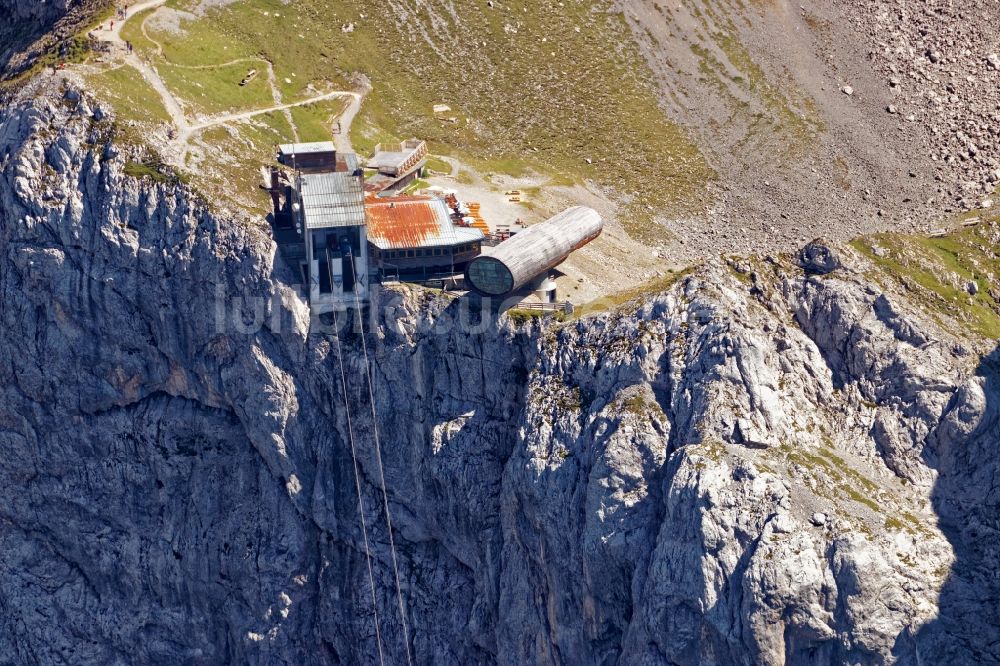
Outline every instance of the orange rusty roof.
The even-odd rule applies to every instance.
[[[484,240],[484,236],[480,230],[454,226],[448,208],[443,200],[430,197],[400,196],[388,198],[367,198],[366,209],[369,241],[381,250],[452,246]]]

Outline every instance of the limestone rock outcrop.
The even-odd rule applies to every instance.
[[[9,20],[16,23],[44,25],[50,24],[62,17],[66,12],[70,3],[70,0],[53,0],[45,2],[36,2],[21,0],[0,0],[0,9]]]
[[[14,77],[29,67],[37,57],[48,50],[58,51],[59,45],[74,37],[82,27],[82,23],[109,4],[107,0],[0,0],[0,82]]]
[[[360,332],[350,317],[311,317],[262,224],[225,219],[183,186],[125,176],[131,148],[116,143],[113,124],[82,95],[75,104],[52,92],[33,90],[0,116],[0,596],[0,652],[9,663],[377,663],[373,592],[386,659],[406,663],[381,486],[384,471],[412,656],[420,664],[883,664],[997,662],[997,502],[990,479],[997,473],[998,367],[996,356],[971,354],[935,321],[865,280],[861,256],[842,255],[843,268],[825,277],[809,276],[787,259],[752,259],[749,275],[714,261],[679,277],[671,289],[609,312],[569,322],[517,321],[469,309],[467,303],[415,288],[381,292]],[[352,442],[357,455],[363,511],[359,513]],[[374,589],[370,586],[362,514],[372,557]]]

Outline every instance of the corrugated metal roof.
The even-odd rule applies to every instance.
[[[279,145],[279,151],[284,154],[288,155],[295,154],[303,155],[315,153],[334,152],[336,147],[333,142],[326,141],[324,142],[316,142],[289,144],[283,144]]]
[[[341,152],[342,153],[337,153],[336,164],[337,171],[344,171],[351,173],[357,171],[360,167],[359,159],[355,153]]]
[[[400,179],[379,173],[377,173],[365,179],[365,188],[366,192],[377,193],[381,192],[389,187]]]
[[[370,199],[366,205],[368,221],[368,240],[381,250],[427,247],[444,247],[484,241],[484,236],[480,230],[454,226],[448,208],[443,200],[429,197],[394,197],[383,199]]]
[[[298,188],[301,198],[307,229],[353,226],[361,226],[365,224],[365,214],[364,193],[361,178],[342,172],[303,174],[298,181]]]

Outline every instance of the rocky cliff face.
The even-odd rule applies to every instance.
[[[6,663],[376,663],[378,650],[361,516],[371,544],[375,602],[387,662],[406,661],[374,441],[377,422],[414,663],[661,664],[984,663],[998,661],[996,460],[998,399],[997,358],[957,338],[937,319],[869,282],[863,257],[841,249],[843,269],[827,255],[817,276],[781,258],[707,263],[647,300],[563,325],[472,315],[462,302],[407,289],[385,293],[366,328],[376,419],[372,418],[361,338],[355,328],[334,336],[330,320],[312,319],[286,278],[264,225],[222,219],[184,187],[125,176],[131,149],[114,143],[112,126],[83,99],[48,92],[0,114],[0,567],[0,652]],[[363,514],[359,513],[350,434],[358,454]]]
[[[5,65],[19,48],[24,46],[64,15],[67,10],[67,0],[56,0],[52,2],[26,2],[18,0],[0,0],[0,16],[4,16],[3,25],[0,29],[0,35],[4,38],[0,47],[0,65]]]
[[[70,4],[68,0],[54,0],[50,2],[28,2],[21,0],[0,0],[0,8],[11,21],[31,26],[43,26],[53,23],[65,14]]]
[[[89,18],[108,5],[108,0],[0,0],[0,77],[0,81],[12,78],[26,69],[42,54],[50,50],[57,50],[60,44],[73,37]]]

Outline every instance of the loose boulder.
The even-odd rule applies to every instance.
[[[807,273],[821,275],[829,274],[842,267],[841,261],[825,239],[816,239],[803,247],[799,254],[799,264]]]

